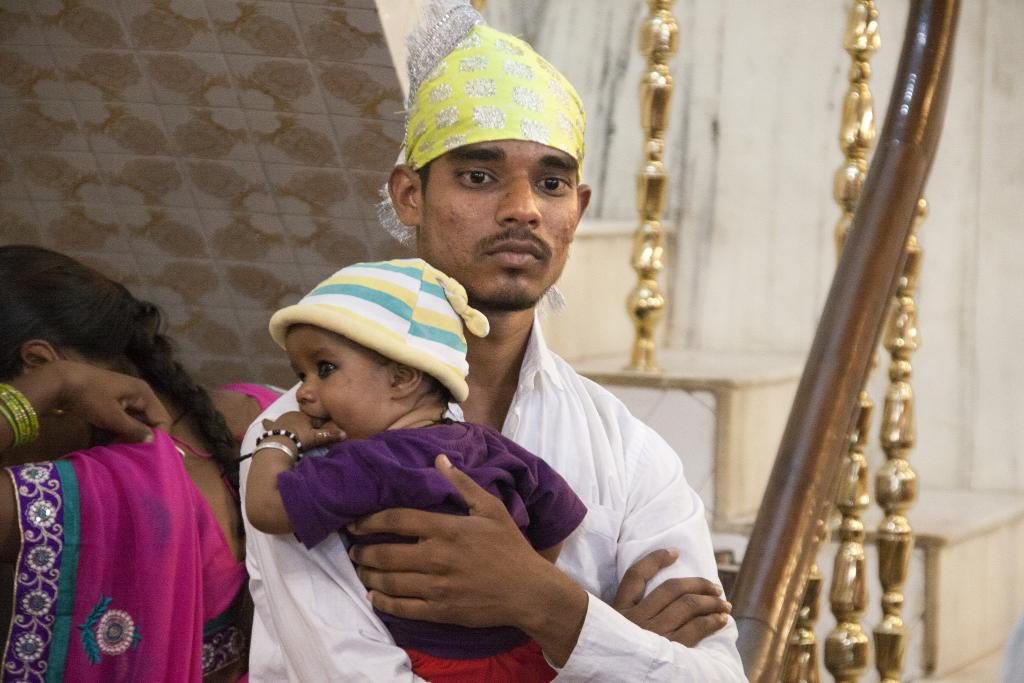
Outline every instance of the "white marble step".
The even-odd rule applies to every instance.
[[[1002,650],[970,664],[963,668],[945,675],[929,676],[918,680],[924,683],[994,683],[999,680],[1002,663]]]
[[[1012,627],[1024,609],[1024,497],[1014,494],[987,493],[923,489],[916,505],[907,512],[916,535],[909,576],[904,590],[905,600],[903,614],[908,633],[904,680],[926,680],[949,675],[998,654]],[[873,534],[882,514],[874,505],[862,516],[868,533],[866,552],[869,581],[869,608],[861,623],[868,632],[881,618],[879,599],[881,588],[877,576],[877,556]],[[818,564],[826,580],[817,632],[821,644],[835,623],[826,600],[837,543],[828,542],[819,553]],[[751,523],[728,524],[715,533],[716,548],[728,548],[741,558]],[[993,676],[972,679],[977,683],[997,680]],[[878,681],[877,675],[871,670],[864,681]]]
[[[688,479],[707,504],[709,517],[716,536],[716,549],[731,549],[740,558],[786,422],[804,358],[784,355],[660,351],[659,360],[665,371],[655,376],[624,371],[622,354],[574,363],[576,367],[620,397],[636,415],[649,423],[677,450],[685,465]],[[917,535],[905,592],[904,615],[908,630],[905,678],[911,680],[957,671],[998,651],[1024,605],[1024,495],[924,489],[907,516]],[[883,513],[873,503],[863,516],[868,535],[869,608],[862,622],[868,630],[881,619],[874,534]],[[827,543],[818,559],[823,574],[830,580],[836,543]],[[834,624],[825,594],[819,628],[821,643]],[[924,487],[928,485],[926,453],[912,455]],[[872,669],[864,680],[878,680]],[[881,458],[876,450],[868,459]]]

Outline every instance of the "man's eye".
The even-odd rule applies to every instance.
[[[466,176],[470,183],[475,185],[479,185],[484,183],[489,179],[486,173],[482,171],[469,171]]]
[[[560,178],[550,177],[544,179],[542,182],[544,189],[550,192],[555,192],[560,190],[568,184]]]
[[[327,376],[333,372],[337,368],[334,364],[324,361],[320,361],[317,365],[317,372],[319,377],[323,378]]]

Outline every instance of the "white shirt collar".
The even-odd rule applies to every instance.
[[[535,314],[534,322],[520,370],[519,381],[517,387],[516,396],[535,390],[542,390],[546,386],[562,391],[566,389],[565,380],[560,371],[555,355],[546,344],[538,318]],[[446,416],[457,421],[461,421],[465,419],[461,404],[453,402],[448,405]]]
[[[561,390],[565,390],[565,383],[558,366],[555,355],[548,347],[545,341],[539,320],[536,314],[520,372],[518,391],[528,391],[532,389],[542,389],[545,382],[549,382],[551,387]]]

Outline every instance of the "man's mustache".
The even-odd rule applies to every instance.
[[[503,249],[507,243],[519,245],[529,243],[535,256],[544,260],[551,258],[551,248],[529,228],[511,228],[483,239],[478,244],[478,252],[485,255]]]

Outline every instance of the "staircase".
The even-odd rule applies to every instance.
[[[665,352],[658,356],[665,372],[655,376],[622,371],[623,355],[584,359],[573,364],[576,368],[614,393],[638,416],[660,433],[680,455],[689,481],[706,503],[717,550],[729,551],[740,562],[800,375],[802,358],[777,354]],[[909,631],[904,680],[964,681],[971,671],[971,682],[995,681],[1003,642],[1024,607],[1024,498],[1013,495],[924,488],[909,517],[917,538],[905,591],[904,617]],[[883,513],[873,504],[864,515],[870,603],[862,624],[868,632],[881,618],[874,533]],[[825,582],[817,634],[820,645],[834,624],[826,599],[837,544],[823,543],[817,559]],[[871,670],[863,680],[879,680]]]

